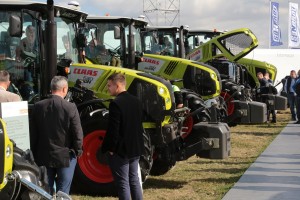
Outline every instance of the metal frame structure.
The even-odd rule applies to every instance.
[[[146,17],[149,22],[150,25],[154,25],[159,26],[157,25],[179,25],[180,23],[180,0],[143,0],[143,13]],[[175,21],[179,21],[177,22],[179,23],[175,24]],[[154,22],[155,19],[155,24]]]

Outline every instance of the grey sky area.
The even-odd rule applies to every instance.
[[[207,1],[201,0],[180,0],[180,7],[178,8],[180,11],[180,23],[177,18],[173,23],[173,25],[189,25],[190,29],[207,29],[230,30],[241,28],[250,28],[258,38],[259,42],[259,48],[269,48],[270,22],[270,0],[211,0]],[[81,6],[81,10],[89,14],[98,15],[103,15],[107,14],[114,15],[132,17],[137,17],[140,15],[144,15],[143,10],[152,8],[143,8],[150,4],[156,4],[157,1],[161,3],[161,9],[165,9],[165,1],[167,5],[172,5],[168,2],[177,1],[179,0],[96,0],[77,0]],[[276,0],[279,4],[279,22],[281,30],[283,45],[278,48],[287,48],[288,38],[288,0]],[[156,19],[157,13],[148,13],[149,18],[154,25],[171,25],[169,24],[165,24],[166,18],[169,19],[167,23],[173,20],[175,15],[171,13],[166,17],[162,14],[158,14],[159,18],[158,20]],[[55,3],[62,4],[67,4],[68,0],[64,0],[60,1],[54,1]],[[299,10],[300,8],[300,0],[294,0],[289,2],[299,3]],[[176,9],[176,7],[170,6],[171,9]],[[279,47],[271,47],[275,49]],[[179,3],[175,3],[176,6]]]

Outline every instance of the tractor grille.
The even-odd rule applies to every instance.
[[[171,75],[174,70],[179,63],[178,61],[170,61],[170,62],[166,68],[164,72],[165,74],[170,75]]]

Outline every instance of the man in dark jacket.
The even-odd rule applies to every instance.
[[[292,120],[295,121],[296,119],[296,105],[297,99],[296,92],[294,90],[293,85],[295,84],[297,76],[295,70],[291,70],[290,75],[287,79],[283,89],[287,94],[288,101],[290,109],[291,114],[292,116]],[[299,118],[298,120],[300,120]]]
[[[53,195],[54,189],[54,183],[56,180],[56,191],[60,191],[69,194],[71,184],[77,160],[76,158],[82,154],[82,150],[83,134],[80,120],[76,105],[65,100],[64,99],[68,91],[68,87],[67,78],[60,76],[55,76],[51,82],[51,88],[52,94],[50,98],[38,102],[34,106],[31,128],[31,147],[36,163],[40,166],[46,166],[48,176],[50,191]]]
[[[274,109],[274,106],[271,106],[268,102],[268,97],[264,95],[269,94],[274,94],[278,92],[276,91],[275,93],[276,88],[274,86],[273,88],[272,80],[269,79],[269,75],[267,71],[265,75],[261,72],[258,72],[257,75],[258,81],[259,79],[260,86],[258,91],[259,91],[257,96],[259,101],[266,103],[267,107],[267,120],[270,121],[270,114],[272,114],[272,118],[271,122],[274,123],[276,123],[276,113]]]
[[[117,96],[109,105],[109,120],[108,129],[102,145],[102,153],[108,152],[109,164],[111,168],[118,191],[119,199],[130,200],[130,195],[133,200],[138,200],[142,199],[142,193],[141,186],[139,182],[138,171],[138,165],[140,157],[144,152],[142,118],[142,105],[138,98],[129,94],[125,89],[126,85],[125,76],[119,73],[115,73],[108,78],[107,87],[111,96]]]

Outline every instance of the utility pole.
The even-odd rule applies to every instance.
[[[180,0],[143,0],[143,13],[146,17],[150,25],[157,25],[155,26],[164,25],[170,25],[179,26],[180,24]]]

